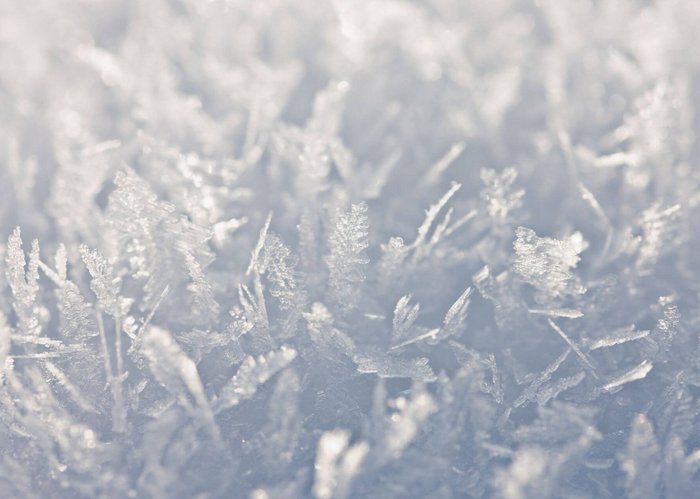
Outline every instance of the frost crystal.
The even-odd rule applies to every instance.
[[[508,221],[510,213],[518,208],[522,205],[522,201],[525,191],[521,189],[512,192],[512,185],[517,177],[517,171],[513,168],[507,168],[499,175],[496,171],[489,169],[481,169],[481,178],[485,185],[484,189],[481,193],[481,198],[487,203],[487,211],[490,217],[498,224]]]
[[[335,225],[330,236],[329,243],[330,254],[325,258],[329,269],[329,285],[334,298],[344,307],[350,307],[358,294],[354,283],[361,282],[365,279],[363,267],[370,262],[365,253],[368,246],[368,228],[367,207],[365,203],[353,205],[347,212],[337,211]]]
[[[76,285],[70,281],[65,279],[60,282],[56,292],[58,304],[57,305],[61,320],[61,324],[60,331],[62,336],[78,343],[85,341],[88,337],[98,335],[98,330],[94,318],[92,309],[85,299]]]
[[[393,319],[393,328],[392,335],[394,342],[400,341],[404,339],[408,336],[420,310],[420,304],[409,305],[411,298],[411,294],[403,297],[398,301],[394,310]]]
[[[659,450],[652,425],[644,415],[640,414],[633,421],[629,440],[625,452],[620,455],[621,466],[627,476],[626,491],[629,498],[642,498],[653,497],[657,495],[657,485],[660,473]]]
[[[98,300],[100,307],[106,312],[118,320],[124,317],[128,312],[131,303],[120,296],[121,279],[114,275],[114,271],[112,267],[100,253],[96,250],[90,251],[85,245],[80,248],[82,258],[92,278],[90,285]]]
[[[467,314],[467,309],[470,303],[469,297],[472,295],[472,288],[467,288],[455,301],[447,312],[443,321],[443,325],[437,337],[441,339],[458,334],[465,321]]]
[[[296,314],[290,316],[291,323],[288,327],[293,327],[299,311],[306,305],[306,297],[304,291],[297,282],[297,276],[295,268],[297,263],[289,248],[285,245],[279,237],[270,233],[266,238],[264,250],[263,262],[260,268],[261,273],[267,274],[270,284],[270,292],[279,302],[282,309]]]
[[[116,189],[110,196],[106,219],[117,235],[119,243],[118,250],[124,251],[135,277],[145,279],[145,295],[142,308],[152,309],[165,287],[179,287],[184,279],[192,284],[186,287],[192,296],[195,314],[209,314],[218,312],[218,305],[214,299],[210,286],[202,271],[210,262],[212,258],[207,242],[211,236],[209,231],[192,223],[184,217],[175,216],[175,206],[159,200],[144,180],[130,170],[118,172],[115,179]]]
[[[411,247],[414,251],[414,262],[428,255],[431,249],[439,240],[442,234],[447,228],[451,214],[448,210],[444,222],[436,227],[431,238],[427,239],[428,235],[436,220],[440,212],[454,195],[461,187],[461,184],[453,183],[450,189],[434,204],[425,212],[425,219],[418,229],[418,234]]]
[[[39,288],[38,282],[39,276],[38,272],[39,260],[39,247],[37,239],[33,241],[28,264],[25,259],[25,254],[22,248],[21,231],[17,227],[8,240],[5,258],[6,270],[5,274],[14,298],[13,306],[19,322],[18,327],[24,334],[31,335],[39,334],[40,325],[38,316],[39,312],[38,305],[36,301]]]
[[[389,356],[382,356],[360,355],[353,358],[357,364],[359,372],[366,373],[375,373],[381,378],[411,378],[417,381],[431,382],[437,379],[426,358],[407,359]]]
[[[647,337],[650,333],[648,330],[644,331],[637,331],[634,326],[628,326],[615,331],[612,335],[597,339],[590,344],[589,349],[594,350],[602,348],[607,348],[613,346],[622,344]]]
[[[642,215],[640,224],[644,233],[639,251],[638,265],[643,273],[648,273],[650,266],[656,263],[660,257],[678,243],[677,236],[678,228],[677,228],[680,206],[676,205],[663,209],[657,204],[644,211]]]
[[[202,423],[211,433],[213,438],[219,438],[219,432],[201,380],[198,373],[196,365],[182,350],[169,332],[156,326],[152,326],[143,333],[141,340],[143,355],[148,359],[150,368],[156,380],[168,390],[175,398],[181,404],[195,417],[200,419]],[[189,399],[190,395],[194,400],[193,406]]]
[[[558,1],[554,0],[339,0],[1,1],[0,10],[0,498],[409,498],[532,498],[695,497],[700,486],[700,55],[700,2],[693,0]]]
[[[384,438],[384,444],[381,451],[385,453],[390,457],[395,458],[399,457],[404,450],[415,437],[422,423],[432,414],[437,410],[434,400],[420,385],[416,385],[412,391],[412,395],[410,399],[400,398],[395,401],[397,411],[391,416],[391,422]]]
[[[605,390],[610,391],[632,381],[633,381],[645,378],[652,369],[654,365],[649,361],[646,360],[608,383],[604,387]]]
[[[363,442],[349,447],[349,434],[341,429],[323,433],[319,441],[315,467],[315,481],[313,489],[314,496],[319,499],[344,498],[348,496],[350,482],[357,472],[369,449],[367,444]]]
[[[259,386],[267,382],[270,378],[283,369],[297,357],[297,351],[283,347],[278,351],[273,351],[256,359],[250,356],[243,361],[236,374],[222,390],[216,402],[216,411],[218,412],[232,407],[255,394]]]
[[[567,240],[559,240],[546,237],[540,237],[531,229],[519,226],[516,231],[516,239],[513,245],[515,256],[513,267],[523,280],[537,289],[538,293],[538,301],[544,302],[582,294],[586,291],[576,276],[571,272],[577,265],[580,259],[579,255],[587,246],[580,233],[575,233]]]

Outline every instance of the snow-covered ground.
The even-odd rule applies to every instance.
[[[700,486],[700,144],[696,134],[700,117],[700,1],[682,0],[1,0],[0,13],[0,498],[462,498],[691,498]]]

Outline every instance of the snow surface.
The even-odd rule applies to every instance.
[[[700,2],[692,0],[2,0],[0,12],[0,498],[458,498],[690,498],[700,487],[700,183],[697,107],[700,103]]]

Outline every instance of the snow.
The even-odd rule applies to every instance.
[[[700,484],[700,177],[698,128],[700,97],[700,3],[692,0],[561,1],[557,0],[327,0],[34,0],[0,1],[0,497],[240,498],[463,497],[540,498],[691,497]]]

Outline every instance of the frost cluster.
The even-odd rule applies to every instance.
[[[382,0],[5,0],[0,3],[0,497],[6,498],[486,498],[688,498],[696,496],[700,481],[700,147],[696,104],[700,106],[700,2],[692,0]]]

